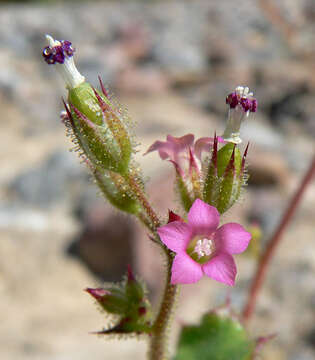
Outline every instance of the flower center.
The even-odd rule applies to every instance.
[[[194,249],[194,252],[198,254],[198,259],[199,259],[204,256],[208,256],[212,253],[214,245],[212,240],[205,238],[204,239],[200,239],[198,240]]]
[[[203,236],[204,237],[196,237],[190,242],[190,246],[187,248],[187,252],[190,257],[197,262],[201,264],[206,263],[213,255],[215,251],[215,244],[213,240]]]

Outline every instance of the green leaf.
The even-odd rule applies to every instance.
[[[178,350],[174,360],[250,360],[253,354],[255,346],[254,341],[250,340],[242,325],[236,320],[226,315],[220,315],[213,312],[203,317],[200,325],[196,326],[185,326],[182,330],[179,341]]]

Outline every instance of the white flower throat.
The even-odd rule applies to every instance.
[[[198,254],[198,259],[205,256],[209,256],[214,252],[215,248],[214,241],[210,239],[206,238],[202,238],[204,239],[199,239],[196,244],[193,252]]]

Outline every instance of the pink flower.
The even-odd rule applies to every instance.
[[[236,223],[229,223],[218,228],[219,222],[219,213],[216,208],[207,204],[200,199],[196,199],[188,213],[188,223],[181,221],[173,221],[161,227],[157,230],[162,242],[171,250],[176,253],[171,270],[172,271],[171,284],[184,284],[198,282],[204,274],[205,275],[217,281],[233,286],[235,282],[237,270],[232,254],[237,254],[245,251],[251,238],[251,234],[245,230],[242,226]]]
[[[152,144],[145,154],[154,151],[158,151],[161,159],[169,159],[173,163],[180,175],[184,178],[188,176],[191,167],[194,167],[199,173],[201,169],[202,152],[210,152],[213,144],[213,138],[208,137],[200,138],[194,143],[194,134],[188,134],[181,137],[173,137],[172,135],[168,135],[166,141],[157,141]],[[219,138],[219,142],[224,142],[222,138]]]

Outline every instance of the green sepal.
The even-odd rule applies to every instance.
[[[74,124],[74,132],[79,142],[81,147],[88,159],[92,162],[94,166],[104,170],[111,170],[119,173],[123,173],[125,169],[119,161],[120,155],[120,151],[111,134],[108,130],[91,122],[87,117],[76,108],[72,108],[72,116]]]
[[[128,303],[125,295],[123,289],[112,287],[108,289],[108,290],[110,294],[105,296],[99,303],[104,310],[109,313],[112,314],[120,315],[126,312],[128,307]]]
[[[220,189],[221,181],[217,174],[217,170],[214,164],[211,162],[209,166],[209,169],[204,183],[203,194],[203,200],[207,203],[213,206],[217,207],[218,205],[219,198],[220,194]]]
[[[234,165],[236,173],[237,174],[239,174],[241,169],[242,159],[241,154],[239,149],[236,145],[232,143],[229,143],[225,145],[218,151],[217,156],[217,173],[219,177],[223,176],[227,167],[229,163],[234,149]]]
[[[139,303],[144,298],[145,294],[145,289],[143,284],[135,278],[129,266],[128,269],[127,279],[126,283],[125,288],[126,295],[130,302],[133,303]]]
[[[178,173],[176,176],[176,184],[180,199],[183,207],[186,212],[188,212],[192,205],[193,201],[185,183],[181,176]]]
[[[97,125],[102,126],[104,122],[101,110],[97,99],[90,84],[85,82],[78,86],[69,90],[68,97],[68,102],[74,106],[92,122]]]
[[[151,305],[147,297],[147,293],[144,284],[134,277],[130,269],[128,269],[128,275],[120,284],[111,286],[107,288],[97,288],[95,289],[89,288],[85,290],[87,291],[107,313],[115,315],[116,321],[115,325],[111,328],[100,331],[98,334],[111,334],[115,333],[120,334],[139,333],[150,333],[152,329],[152,324],[153,318],[151,309]]]
[[[125,179],[120,175],[116,173],[109,171],[100,171],[97,169],[93,169],[93,174],[99,187],[104,195],[111,204],[115,207],[122,211],[132,214],[137,215],[141,210],[141,206],[132,194],[132,193]]]
[[[68,99],[70,106],[73,119],[72,125],[74,128],[73,130],[80,143],[84,152],[94,165],[103,169],[114,171],[123,174],[127,174],[132,152],[132,147],[128,132],[123,122],[123,118],[120,113],[105,95],[96,91],[90,84],[85,82],[78,86],[69,90]]]
[[[250,360],[254,354],[255,348],[255,342],[249,338],[247,333],[238,320],[225,314],[221,315],[215,312],[204,315],[199,326],[186,326],[183,328],[179,339],[178,350],[174,360]]]
[[[221,214],[225,212],[240,198],[241,188],[245,183],[243,171],[243,161],[245,161],[245,157],[242,158],[239,148],[234,144],[228,143],[219,150],[215,147],[213,151],[214,152],[208,168],[208,171],[205,177],[203,192],[203,200],[213,206],[216,207]]]

